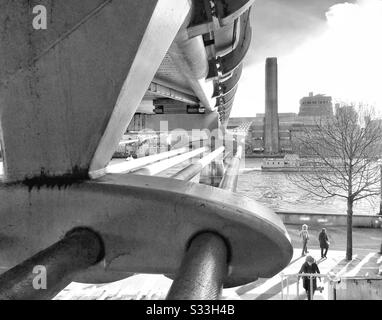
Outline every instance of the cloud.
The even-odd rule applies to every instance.
[[[325,21],[324,11],[320,9],[323,4],[328,2],[332,4],[339,2],[334,0],[290,0],[286,1],[278,0],[257,0],[252,10],[252,18],[253,34],[252,41],[254,44],[251,48],[246,60],[246,66],[262,61],[265,56],[278,56],[298,45],[316,31]],[[329,8],[329,4],[324,8]]]
[[[373,104],[382,111],[382,92],[381,88],[382,62],[382,0],[359,0],[353,3],[342,3],[326,8],[323,23],[315,25],[314,32],[308,31],[305,35],[313,35],[309,38],[298,32],[303,42],[282,52],[276,47],[277,55],[268,54],[270,56],[278,56],[279,70],[279,111],[284,112],[298,112],[299,99],[310,91],[332,95],[335,99]],[[265,55],[255,63],[249,65],[244,71],[237,94],[232,116],[247,115],[253,115],[264,110],[264,85]],[[285,34],[283,30],[279,30],[281,35]],[[256,51],[256,42],[252,46]]]

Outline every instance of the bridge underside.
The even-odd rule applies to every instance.
[[[208,259],[192,246],[192,239],[199,234],[208,233],[223,239],[224,254],[213,261],[222,261],[220,285],[233,286],[277,273],[289,262],[292,252],[289,238],[281,221],[274,213],[250,200],[234,193],[241,153],[237,148],[231,153],[232,159],[224,169],[218,142],[207,142],[203,148],[177,151],[160,160],[139,160],[134,173],[108,174],[107,167],[126,129],[135,117],[145,117],[145,125],[133,129],[138,131],[147,128],[161,130],[160,121],[168,121],[168,128],[225,130],[242,70],[242,63],[250,44],[251,36],[250,16],[253,0],[139,0],[55,0],[45,1],[49,17],[47,30],[33,30],[31,22],[33,18],[31,1],[9,1],[0,12],[0,133],[4,172],[0,186],[0,215],[3,226],[0,230],[0,268],[5,272],[0,278],[0,298],[23,297],[23,290],[28,291],[31,261],[47,261],[55,277],[71,268],[66,260],[65,268],[60,265],[71,246],[76,255],[87,256],[69,278],[96,283],[125,278],[130,272],[148,272],[175,275],[178,270],[186,270],[182,262]],[[220,188],[192,182],[219,155],[214,168],[226,173]],[[170,166],[203,154],[207,154],[176,178],[158,178],[155,174]],[[74,241],[73,236],[102,242],[99,255],[93,256],[81,246],[86,242]],[[179,297],[174,288],[171,297]],[[222,241],[209,241],[212,246]]]

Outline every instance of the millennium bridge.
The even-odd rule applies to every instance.
[[[41,0],[47,19],[45,27],[36,29],[34,5],[39,5],[39,1],[1,1],[0,23],[0,132],[4,171],[0,182],[0,299],[51,299],[73,281],[84,283],[106,283],[123,279],[134,273],[163,274],[174,280],[167,299],[218,299],[222,289],[250,283],[261,277],[272,277],[290,263],[293,249],[285,227],[276,214],[252,200],[236,193],[237,175],[243,148],[241,139],[227,132],[226,127],[243,67],[243,62],[251,42],[251,12],[257,8],[252,0]],[[134,123],[137,131],[147,128],[159,131],[164,120],[169,131],[179,128],[188,133],[196,129],[223,132],[212,139],[199,139],[157,154],[113,165],[109,163],[128,125]],[[194,158],[198,159],[168,177],[160,177],[157,173]],[[36,266],[46,270],[47,288],[36,290]],[[201,176],[216,176],[218,170],[221,178],[201,181]],[[146,113],[147,106],[151,106],[154,112]]]

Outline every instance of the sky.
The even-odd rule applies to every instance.
[[[244,62],[245,66],[236,96],[231,116],[253,116],[264,111],[265,91],[265,58],[270,57],[278,57],[279,112],[298,112],[300,99],[310,92],[325,94],[333,97],[334,102],[372,104],[378,111],[382,110],[382,0],[355,0],[351,1],[321,0],[256,0],[252,12],[252,28],[253,32],[252,43]]]

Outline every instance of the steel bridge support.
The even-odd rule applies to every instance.
[[[73,276],[78,272],[88,268],[103,259],[104,255],[104,247],[103,242],[100,236],[92,230],[85,228],[76,228],[71,231],[61,240],[13,268],[4,273],[0,277],[0,300],[30,300],[51,299],[73,281]]]
[[[228,267],[228,248],[223,238],[216,234],[207,232],[198,235],[191,241],[190,246],[183,260],[177,276],[174,281],[167,296],[167,300],[215,300],[219,298],[223,287],[223,281],[227,275]]]

